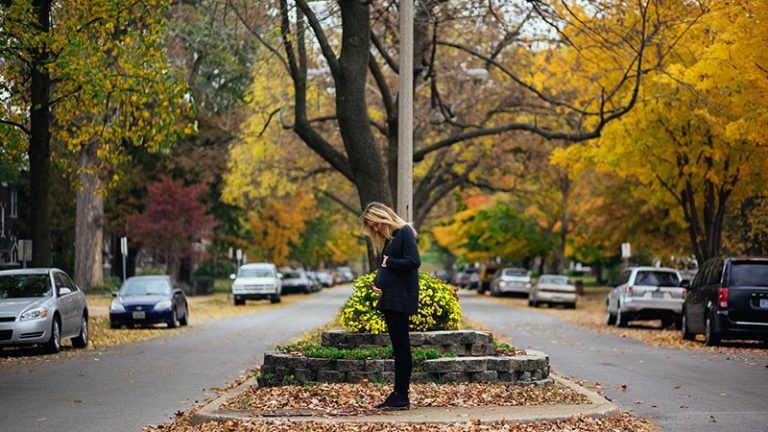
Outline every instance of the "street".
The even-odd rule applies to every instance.
[[[189,331],[74,358],[63,358],[56,361],[4,366],[0,373],[0,430],[25,432],[63,430],[88,432],[110,430],[139,431],[145,424],[165,422],[178,410],[186,411],[197,401],[213,394],[209,389],[233,380],[243,371],[260,363],[263,352],[330,320],[350,294],[351,287],[322,292],[290,305],[252,314],[195,324]],[[768,377],[764,364],[751,365],[706,351],[657,348],[632,339],[582,329],[552,315],[504,305],[472,292],[463,291],[461,302],[465,316],[490,328],[517,346],[542,350],[550,354],[553,368],[559,374],[596,386],[623,408],[657,421],[663,431],[765,431],[768,420],[768,401],[763,394]]]
[[[550,354],[553,370],[561,375],[583,381],[585,385],[599,383],[606,395],[624,409],[631,409],[635,415],[654,419],[664,431],[676,432],[691,431],[725,431],[740,432],[768,430],[768,398],[764,397],[768,381],[768,370],[763,364],[751,365],[706,351],[657,348],[632,339],[600,333],[578,327],[553,315],[520,308],[514,308],[480,297],[475,291],[462,291],[460,303],[465,316],[490,328],[519,347],[541,350]]]
[[[207,389],[222,386],[238,377],[240,373],[261,363],[264,352],[283,342],[328,322],[351,293],[351,288],[340,288],[320,292],[295,303],[263,312],[196,324],[192,309],[190,331],[146,341],[74,358],[67,358],[49,363],[3,366],[0,370],[0,432],[29,432],[58,430],[83,432],[124,431],[140,431],[145,424],[166,422],[178,410],[186,411],[195,403],[214,393]]]

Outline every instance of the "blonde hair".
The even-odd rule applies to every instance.
[[[379,202],[371,202],[365,208],[360,218],[363,233],[371,238],[375,249],[379,255],[382,251],[386,240],[391,239],[395,231],[407,225],[413,230],[414,236],[416,236],[416,231],[389,207]],[[384,226],[383,235],[377,231],[371,226],[374,222]]]

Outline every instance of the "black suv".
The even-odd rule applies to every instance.
[[[768,340],[768,258],[714,258],[705,262],[696,275],[692,282],[683,305],[682,326],[682,338],[689,340],[693,340],[696,334],[704,333],[706,345],[716,345],[723,339],[761,339]]]

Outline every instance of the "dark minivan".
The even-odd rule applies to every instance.
[[[717,345],[723,339],[759,339],[768,340],[768,258],[712,258],[704,263],[693,280],[683,305],[682,338],[689,340],[693,340],[696,334],[704,333],[706,345]]]

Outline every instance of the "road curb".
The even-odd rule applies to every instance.
[[[288,421],[297,422],[336,423],[421,424],[450,424],[472,422],[482,424],[506,422],[515,423],[526,423],[565,420],[575,417],[584,417],[599,418],[616,416],[622,412],[614,403],[562,376],[551,374],[550,376],[558,383],[583,395],[590,400],[591,404],[563,405],[514,406],[447,407],[422,407],[406,411],[384,412],[371,415],[325,417],[263,417],[249,415],[247,410],[238,411],[221,409],[222,405],[229,399],[237,397],[253,386],[258,386],[257,380],[253,377],[236,388],[219,396],[191,415],[191,424],[199,424],[213,421],[218,422],[237,421],[260,422]]]

